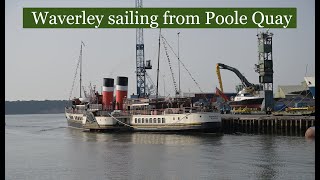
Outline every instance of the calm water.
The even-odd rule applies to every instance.
[[[212,134],[186,134],[182,135],[176,134],[125,133],[121,134],[111,133],[94,133],[68,128],[63,114],[54,115],[14,115],[6,116],[5,139],[5,179],[28,179],[32,180],[43,179],[122,179],[235,179],[315,179],[315,140],[307,140],[303,137],[289,136],[254,135],[227,135],[219,136]]]

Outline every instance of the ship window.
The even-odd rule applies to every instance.
[[[152,118],[150,118],[149,121],[149,123],[152,123]]]
[[[156,123],[156,118],[154,118],[153,121],[153,123]]]
[[[137,118],[135,118],[135,123],[137,123]]]
[[[165,123],[165,118],[162,118],[162,123]]]
[[[175,120],[175,117],[173,117],[173,120]]]
[[[158,119],[158,123],[161,123],[161,119],[159,117]]]
[[[180,120],[180,117],[178,117],[178,120]]]
[[[139,117],[138,119],[138,123],[141,123],[141,119]]]
[[[144,118],[142,118],[142,123],[144,123]]]
[[[187,115],[186,118],[187,119],[188,119]]]
[[[148,123],[148,118],[146,118],[146,123]]]

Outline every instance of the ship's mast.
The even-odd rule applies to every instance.
[[[158,57],[157,72],[157,78],[156,93],[156,101],[158,101],[158,91],[159,77],[159,68],[160,54],[160,43],[161,33],[161,29],[160,27],[159,36],[159,42],[158,53]]]
[[[80,57],[80,99],[82,96],[81,97],[82,92],[81,94],[82,80],[82,40],[81,42]]]
[[[178,37],[178,62],[179,76],[179,96],[181,96],[181,92],[180,79],[180,62],[179,49],[179,36],[180,32],[177,33]]]
[[[81,41],[80,56],[80,99],[82,96],[81,90],[82,86],[82,45],[86,46],[85,45],[83,42],[84,41]]]

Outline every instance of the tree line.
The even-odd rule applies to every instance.
[[[6,115],[13,114],[49,114],[64,113],[64,108],[72,102],[70,102],[66,100],[52,100],[36,101],[33,100],[29,101],[5,101],[5,113]]]

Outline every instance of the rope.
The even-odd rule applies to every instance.
[[[80,58],[79,58],[76,69],[73,81],[72,86],[69,97],[69,101],[71,98],[72,92],[74,87],[75,81],[77,75],[77,71],[79,67],[80,63]]]
[[[126,126],[133,128],[134,127],[128,124],[124,123],[113,116],[112,117],[111,113],[109,113],[107,114],[111,116],[109,117],[111,117],[117,121],[118,122]]]
[[[167,49],[167,47],[165,41],[163,41],[163,43],[166,55],[168,60],[169,66],[171,73],[172,77],[175,90],[176,94],[177,94],[178,91],[177,88],[176,82],[174,77],[174,73],[173,72],[171,63]],[[165,38],[163,36],[160,37]]]
[[[293,98],[288,104],[283,103],[286,105],[279,110],[275,112],[283,111],[281,110],[286,109],[284,108],[289,106],[288,105],[292,103],[294,100]],[[310,90],[306,95],[306,96],[301,99],[298,103],[300,102],[307,97],[308,94],[309,96]],[[302,93],[303,92],[307,90],[307,88],[306,88],[297,95],[301,95]]]
[[[191,78],[197,86],[199,88],[200,92],[204,93],[201,88],[200,86],[191,74],[190,72],[186,67],[183,62],[179,59],[177,60],[182,64],[184,68],[187,72]],[[169,47],[175,56],[178,58],[177,54],[175,53],[173,49],[167,41],[165,37],[163,36],[161,37],[165,40],[164,41]]]
[[[70,100],[74,86],[74,82],[75,82],[77,76],[78,70],[80,63],[80,59],[81,61],[80,56],[78,62],[76,69],[76,73],[74,75],[71,89],[69,97],[69,101]]]

